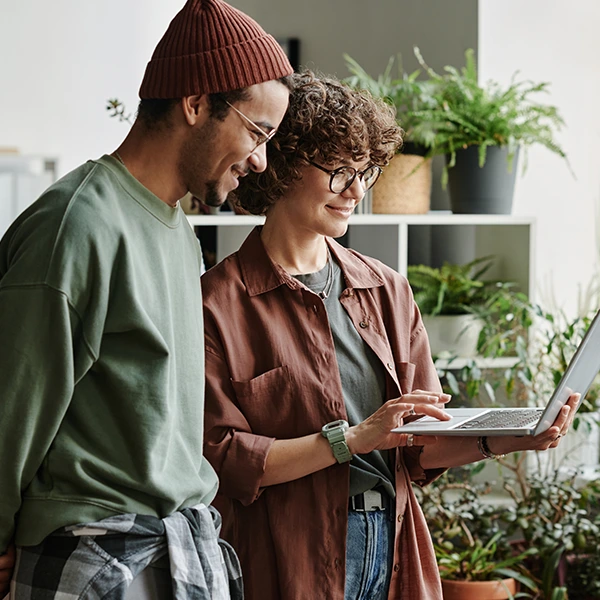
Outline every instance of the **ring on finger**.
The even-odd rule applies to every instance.
[[[414,435],[412,434],[408,434],[406,442],[407,447],[412,447],[414,444]]]
[[[414,416],[416,413],[414,407],[412,407],[408,413],[408,416]]]

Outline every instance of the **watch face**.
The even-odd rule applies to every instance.
[[[344,431],[348,429],[349,427],[348,423],[344,420],[338,420],[329,423],[324,426],[323,427],[323,432],[327,432],[333,430],[337,428],[341,428]]]

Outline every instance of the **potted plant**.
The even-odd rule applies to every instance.
[[[443,546],[435,546],[436,555],[441,575],[444,600],[503,600],[516,597],[517,589],[517,581],[526,582],[531,589],[535,589],[535,583],[530,579],[519,573],[515,568],[520,566],[526,557],[536,552],[533,547],[522,553],[503,558],[499,558],[497,542],[505,535],[501,531],[485,544],[478,539],[470,546],[460,550],[447,551]]]
[[[566,560],[567,566],[565,570],[565,585],[569,591],[569,595],[572,600],[600,600],[600,517],[597,517],[594,524],[596,528],[596,532],[590,532],[581,539],[583,546],[573,555]]]
[[[352,58],[345,53],[346,66],[351,74],[345,81],[353,87],[367,90],[375,97],[381,98],[395,107],[397,121],[404,131],[404,143],[399,152],[385,169],[372,191],[373,205],[373,213],[425,213],[429,211],[431,191],[431,160],[430,155],[435,136],[433,128],[429,122],[415,116],[422,111],[433,109],[436,101],[434,97],[432,81],[419,79],[420,69],[409,74],[403,71],[401,57],[397,59],[398,75],[395,79],[392,75],[395,58],[391,57],[384,72],[374,79]]]
[[[442,186],[448,182],[452,209],[456,213],[488,213],[511,214],[517,158],[522,148],[524,172],[527,164],[526,152],[529,146],[538,143],[565,160],[566,154],[555,139],[555,134],[564,124],[557,107],[535,101],[538,96],[548,92],[549,83],[536,83],[525,80],[518,81],[515,73],[509,86],[505,88],[493,81],[483,85],[479,85],[473,50],[469,48],[465,54],[466,65],[460,70],[447,65],[444,74],[438,74],[426,64],[418,49],[415,47],[415,55],[433,83],[435,102],[433,107],[418,112],[413,116],[429,123],[436,133],[430,154],[445,154],[447,163],[442,176]]]
[[[428,333],[432,355],[470,357],[476,354],[479,337],[484,324],[483,318],[501,292],[509,289],[513,285],[507,282],[487,281],[481,279],[492,265],[493,256],[479,258],[462,265],[444,263],[439,269],[425,265],[409,265],[407,272],[408,279],[414,294],[415,301],[420,309]]]
[[[445,600],[452,597],[450,581],[481,580],[512,578],[521,586],[515,597],[531,597],[537,600],[591,600],[598,597],[600,582],[593,574],[600,572],[600,479],[581,484],[577,471],[565,478],[557,471],[546,473],[532,471],[522,453],[499,461],[509,470],[497,472],[503,480],[503,494],[495,493],[492,499],[489,495],[493,488],[490,484],[474,483],[473,478],[486,462],[450,470],[429,486],[418,490],[419,499],[431,533],[442,579]],[[464,600],[469,592],[462,590],[457,597]],[[513,590],[512,583],[506,583],[499,588]],[[479,592],[478,598],[491,598],[487,593]]]
[[[514,480],[506,479],[504,486],[513,501],[507,504],[506,519],[508,525],[506,533],[517,540],[514,545],[519,549],[536,548],[537,554],[527,559],[528,567],[538,580],[543,598],[552,598],[558,600],[583,598],[574,594],[576,583],[582,583],[581,588],[594,589],[593,581],[582,582],[577,576],[586,567],[599,569],[600,565],[599,543],[600,539],[600,485],[598,480],[577,485],[579,472],[575,472],[565,479],[558,470],[548,473],[524,472],[522,466]]]
[[[504,599],[516,597],[534,597],[528,592],[536,593],[539,587],[525,565],[528,558],[538,552],[532,547],[517,551],[509,542],[503,526],[507,509],[501,505],[494,505],[483,500],[491,488],[457,480],[455,474],[460,471],[454,470],[421,492],[421,502],[432,536],[442,583],[444,600],[495,599]],[[517,594],[518,587],[529,592],[522,591]]]

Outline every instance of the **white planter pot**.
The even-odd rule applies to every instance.
[[[423,315],[423,320],[428,335],[432,356],[449,355],[460,357],[472,357],[476,356],[477,341],[483,325],[483,321],[472,315]]]

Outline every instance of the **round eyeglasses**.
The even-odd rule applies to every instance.
[[[253,152],[261,145],[269,142],[277,132],[277,129],[273,129],[267,134],[262,128],[229,102],[225,100],[226,104],[245,120],[251,127],[250,131],[255,136],[255,145],[252,151]]]
[[[365,191],[369,189],[375,184],[382,172],[382,168],[377,165],[371,165],[361,171],[349,166],[343,166],[333,170],[329,170],[316,163],[309,161],[311,165],[330,175],[329,189],[333,193],[340,194],[347,190],[353,183],[357,175],[361,182]]]

